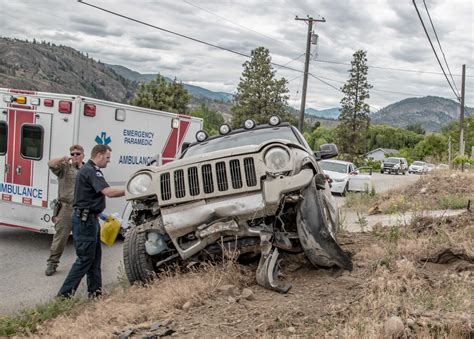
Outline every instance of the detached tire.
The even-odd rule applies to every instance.
[[[140,227],[134,227],[126,232],[123,249],[123,257],[126,274],[130,284],[138,283],[145,283],[154,277],[154,265],[151,256],[146,253],[145,244],[147,240],[145,232],[140,232]]]
[[[330,206],[324,195],[323,190],[317,190],[314,181],[302,192],[304,198],[298,203],[297,210],[297,229],[300,242],[306,256],[313,265],[327,267],[337,266],[348,270],[352,270],[353,265],[350,257],[338,244],[336,236],[338,219],[338,216],[332,215]]]

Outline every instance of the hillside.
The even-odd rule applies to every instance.
[[[377,124],[385,124],[397,127],[406,127],[411,124],[420,123],[423,128],[428,131],[439,131],[441,127],[454,120],[459,119],[460,105],[452,100],[444,98],[432,96],[418,98],[408,98],[390,105],[373,114],[371,118],[372,123]],[[465,107],[465,115],[470,116],[474,115],[474,108]]]
[[[186,90],[194,97],[200,99],[207,99],[225,102],[231,102],[233,97],[231,93],[220,92],[216,92],[197,86],[187,84],[183,83]],[[157,74],[142,74],[138,72],[131,70],[126,67],[119,65],[111,65],[107,64],[105,65],[112,69],[118,74],[129,80],[140,82],[148,82],[156,78]],[[173,81],[169,77],[163,77],[168,81]]]
[[[48,92],[55,92],[82,95],[118,102],[125,102],[132,98],[137,87],[136,83],[122,77],[101,63],[69,47],[42,42],[30,42],[4,38],[0,38],[0,87],[12,88]]]
[[[309,108],[305,109],[305,114],[317,117],[320,117],[328,119],[338,119],[340,112],[340,108],[334,107],[336,108],[331,108],[322,110],[318,110],[313,108]]]

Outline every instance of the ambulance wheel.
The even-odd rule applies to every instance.
[[[153,261],[151,256],[146,253],[145,245],[146,239],[146,233],[141,231],[141,227],[134,227],[126,232],[123,248],[123,257],[126,274],[130,284],[139,283],[146,283],[155,276]]]

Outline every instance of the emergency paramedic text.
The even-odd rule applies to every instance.
[[[129,129],[125,129],[123,130],[124,142],[126,144],[136,144],[141,145],[152,146],[154,134],[154,132],[135,130]]]

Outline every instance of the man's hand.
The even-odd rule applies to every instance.
[[[109,198],[117,197],[121,197],[125,195],[125,190],[121,188],[115,187],[107,187],[103,189],[100,192]]]

